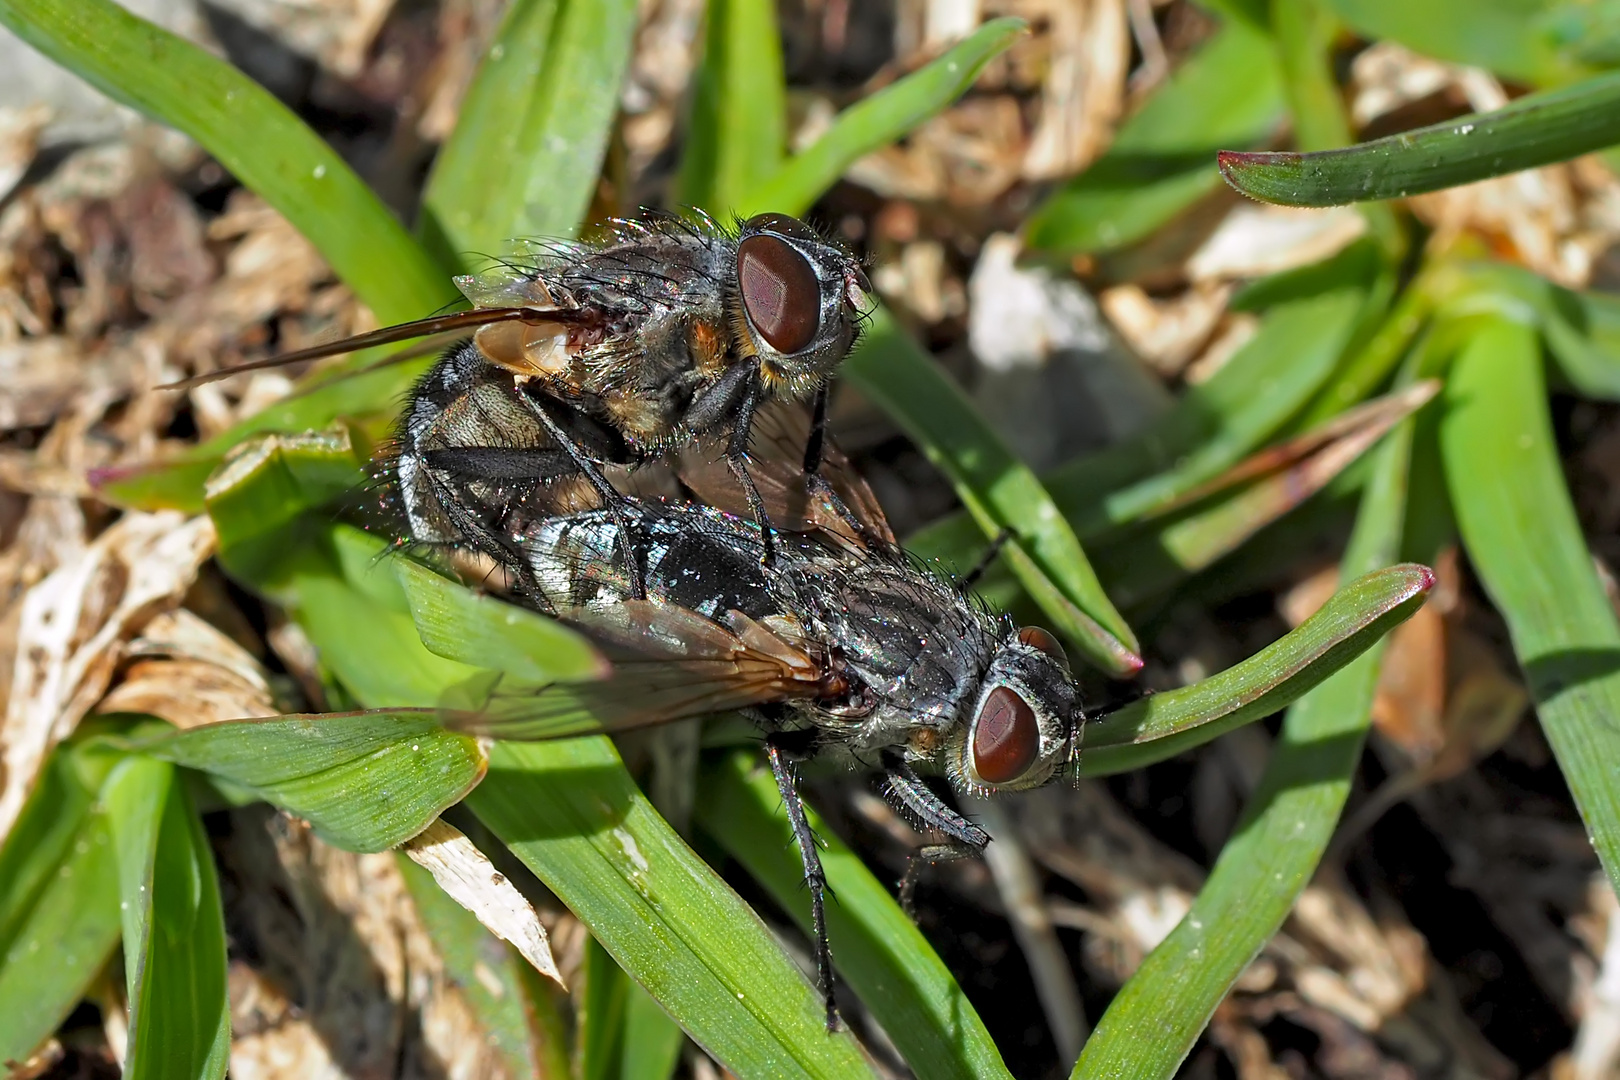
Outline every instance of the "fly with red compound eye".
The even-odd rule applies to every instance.
[[[536,244],[487,273],[455,279],[474,309],[403,324],[277,357],[226,368],[172,384],[181,389],[237,374],[416,338],[472,330],[472,339],[450,349],[413,391],[388,469],[405,493],[411,517],[455,523],[454,540],[483,549],[502,546],[479,529],[484,507],[455,505],[455,493],[510,480],[542,482],[565,477],[586,481],[604,501],[611,494],[600,465],[641,464],[663,457],[700,437],[715,437],[762,533],[762,558],[768,563],[775,549],[765,504],[746,466],[755,412],[770,401],[813,402],[813,419],[803,456],[809,489],[856,522],[821,475],[827,382],[855,342],[870,285],[856,258],[794,217],[765,212],[726,228],[706,216],[615,220],[596,241]],[[484,551],[505,562],[507,552]],[[469,404],[468,390],[483,396]]]
[[[478,712],[442,715],[456,729],[503,739],[546,739],[625,730],[737,709],[755,718],[795,836],[810,897],[816,960],[829,1028],[836,1026],[831,959],[825,926],[823,870],[796,783],[796,765],[809,757],[829,756],[882,770],[886,799],[916,824],[944,838],[916,853],[901,887],[908,908],[917,870],[927,863],[981,853],[991,838],[925,784],[920,768],[944,773],[958,791],[977,794],[1025,789],[1045,783],[1073,763],[1082,716],[1078,687],[1060,644],[1044,629],[1018,628],[881,537],[887,525],[871,520],[861,532],[782,532],[775,561],[762,563],[760,533],[749,522],[704,505],[621,497],[618,506],[509,522],[522,537],[528,602],[593,639],[613,665],[605,681],[503,690]],[[639,558],[644,598],[632,597],[626,551]]]

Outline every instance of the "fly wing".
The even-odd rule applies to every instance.
[[[225,367],[162,386],[160,389],[182,390],[221,380],[246,372],[268,369],[345,354],[376,346],[475,329],[504,322],[527,322],[564,323],[588,320],[594,316],[572,309],[538,309],[527,307],[479,308],[407,322],[284,354]]]
[[[803,406],[788,402],[774,402],[756,412],[751,434],[748,470],[764,501],[766,512],[775,527],[788,531],[826,530],[854,540],[849,525],[825,499],[811,496],[803,466],[811,419]],[[725,462],[723,444],[706,439],[682,451],[677,467],[679,477],[699,500],[740,517],[752,517],[743,490]],[[825,444],[821,472],[861,526],[889,544],[895,540],[878,501],[865,481],[852,469],[847,459],[829,439]]]
[[[483,709],[445,713],[446,725],[458,730],[505,739],[538,740],[620,731],[762,704],[815,697],[826,693],[825,666],[798,644],[735,612],[726,615],[728,626],[681,607],[648,601],[627,601],[604,608],[572,611],[564,618],[593,638],[612,660],[612,672],[601,682],[554,684],[535,689],[496,689]]]

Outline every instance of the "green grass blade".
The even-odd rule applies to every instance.
[[[223,722],[153,737],[132,745],[153,756],[228,779],[280,807],[309,820],[324,839],[346,850],[365,852],[386,850],[421,832],[441,811],[460,801],[482,778],[486,761],[474,739],[442,730],[432,712],[421,713],[297,716]]]
[[[1278,711],[1296,700],[1362,654],[1421,606],[1434,582],[1433,572],[1423,565],[1405,564],[1369,573],[1340,588],[1328,602],[1295,630],[1239,664],[1189,686],[1140,699],[1086,726],[1081,771],[1088,775],[1106,775],[1145,766],[1199,745],[1232,728]]]
[[[812,824],[824,844],[821,855],[828,882],[827,922],[835,966],[892,1038],[916,1076],[934,1078],[1004,1078],[1009,1076],[1000,1054],[966,996],[922,934],[856,854],[820,825],[812,812]],[[746,868],[808,933],[810,908],[803,886],[803,873],[773,777],[752,752],[737,750],[704,772],[704,795],[695,808],[698,825]]]
[[[223,1077],[228,1063],[230,1036],[224,921],[212,852],[202,826],[171,764],[132,756],[109,777],[105,797],[117,849],[129,1008],[129,1040],[124,1075],[131,1078]]]
[[[462,586],[407,558],[393,559],[394,572],[404,588],[416,628],[424,645],[440,656],[508,674],[525,681],[543,683],[561,679],[587,679],[607,677],[609,665],[590,643],[555,620]]]
[[[593,937],[586,941],[580,977],[583,984],[574,997],[581,1004],[576,1015],[577,1073],[583,1080],[612,1080],[617,1071],[624,1043],[626,1007],[630,982],[608,952]]]
[[[1346,148],[1305,154],[1221,151],[1218,159],[1223,177],[1237,190],[1256,199],[1281,205],[1318,207],[1420,194],[1561,161],[1620,142],[1620,71],[1554,91],[1523,97],[1496,111],[1468,116]]]
[[[420,230],[444,263],[474,270],[480,254],[501,254],[515,238],[572,237],[591,202],[613,123],[636,22],[635,0],[519,0],[511,5],[461,107],[456,128],[436,158],[424,197]]]
[[[467,800],[476,815],[582,920],[623,969],[636,979],[707,1051],[739,1077],[853,1077],[873,1072],[849,1033],[827,1034],[818,996],[757,917],[658,815],[625,771],[607,739],[585,738],[540,745],[496,744],[488,777]]]
[[[800,215],[856,161],[908,133],[965,93],[986,65],[1027,31],[1024,19],[1005,17],[991,20],[930,63],[841,112],[828,130],[812,145],[783,164],[768,180],[748,191],[736,209],[743,216],[768,210]]]
[[[786,94],[781,39],[776,22],[776,8],[773,0],[708,0],[704,52],[695,77],[687,143],[678,179],[679,201],[719,215],[730,214],[779,170],[786,150]]]
[[[1620,745],[1613,735],[1614,718],[1620,715],[1620,626],[1598,579],[1565,483],[1547,409],[1539,343],[1533,329],[1498,317],[1489,317],[1454,362],[1440,434],[1447,481],[1464,544],[1487,592],[1507,622],[1515,652],[1525,672],[1541,722],[1610,881],[1620,884]]]
[[[1268,38],[1249,26],[1232,19],[1186,63],[1121,127],[1108,151],[1088,169],[1056,191],[1034,211],[1025,226],[1026,243],[1034,249],[1069,255],[1114,249],[1141,240],[1195,202],[1217,190],[1221,181],[1213,156],[1222,145],[1247,145],[1263,141],[1283,119],[1285,108],[1275,53]]]
[[[1314,871],[1332,835],[1348,792],[1368,724],[1382,644],[1365,652],[1290,708],[1259,787],[1188,913],[1127,982],[1106,1011],[1074,1070],[1074,1077],[1119,1076],[1165,1079],[1174,1075],[1219,1003],[1285,918]],[[1381,445],[1341,574],[1372,573],[1398,557],[1405,518],[1413,420],[1407,420]]]
[[[1055,472],[1052,493],[1081,536],[1091,537],[1159,510],[1238,463],[1288,422],[1331,376],[1363,306],[1364,293],[1358,288],[1346,288],[1279,306],[1268,313],[1259,331],[1212,379],[1190,390],[1174,408],[1141,434]],[[1163,471],[1114,486],[1117,477],[1129,476],[1149,463],[1163,463]]]
[[[625,1006],[624,1037],[617,1075],[620,1080],[671,1080],[679,1064],[685,1037],[680,1028],[646,991],[631,981]]]
[[[30,45],[116,99],[194,138],[247,186],[265,198],[317,247],[339,276],[384,323],[420,317],[456,297],[452,285],[405,230],[339,156],[272,95],[228,63],[128,12],[109,0],[0,0],[0,22]]]
[[[1582,24],[1582,9],[1603,19],[1604,5],[1564,4],[1555,6],[1540,0],[1396,0],[1329,0],[1332,6],[1357,33],[1371,41],[1391,39],[1421,53],[1459,64],[1483,67],[1517,80],[1534,84],[1560,84],[1590,73],[1590,67],[1580,58],[1583,48],[1605,44]]]
[[[1006,528],[1014,534],[1005,556],[1048,618],[1104,671],[1125,677],[1142,666],[1136,637],[1103,591],[1078,541],[1034,475],[1004,445],[960,389],[883,309],[878,309],[862,341],[845,365],[845,375],[886,411],[952,481],[965,506],[989,538]]]
[[[118,895],[118,871],[106,813],[98,808],[83,811],[64,846],[45,839],[41,829],[15,830],[0,853],[0,868],[26,866],[34,870],[32,895],[18,896],[18,883],[0,877],[0,892],[8,918],[7,936],[0,951],[0,1062],[26,1060],[71,1012],[105,964],[118,941],[121,928]],[[59,787],[54,794],[36,795],[30,805],[46,811],[78,804],[78,796],[65,797]]]

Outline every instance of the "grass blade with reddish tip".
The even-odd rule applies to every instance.
[[[1620,71],[1564,88],[1521,98],[1500,110],[1468,116],[1346,148],[1313,153],[1220,151],[1218,161],[1222,175],[1235,190],[1261,201],[1290,206],[1321,207],[1421,194],[1561,161],[1620,143]]]
[[[1286,707],[1377,643],[1389,631],[1420,608],[1434,582],[1433,572],[1426,566],[1405,564],[1370,573],[1341,588],[1317,613],[1289,634],[1243,662],[1193,685],[1138,700],[1086,726],[1081,769],[1087,775],[1106,775],[1146,766],[1200,745],[1237,726],[1268,715]]]

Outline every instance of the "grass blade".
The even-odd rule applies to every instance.
[[[135,748],[158,758],[226,778],[280,807],[309,820],[324,839],[346,850],[364,852],[384,851],[419,833],[445,808],[459,802],[483,777],[486,761],[474,739],[442,730],[431,710],[422,713],[298,716],[229,721],[152,737],[134,744]]]
[[[456,297],[452,285],[397,220],[332,149],[262,87],[224,61],[105,0],[0,0],[0,22],[28,43],[114,98],[194,138],[248,187],[265,198],[313,243],[337,273],[384,324],[419,317]]]
[[[1138,700],[1086,726],[1081,771],[1088,775],[1106,775],[1138,768],[1199,745],[1239,725],[1271,714],[1295,701],[1377,643],[1391,629],[1420,608],[1434,582],[1433,572],[1423,565],[1405,564],[1369,573],[1341,588],[1323,607],[1288,635],[1235,666],[1192,685]]]
[[[612,1080],[616,1072],[625,1037],[624,1024],[630,982],[607,951],[593,937],[586,941],[581,973],[582,987],[576,998],[580,1005],[577,1015],[578,1074],[582,1080]]]
[[[990,538],[1007,528],[1014,534],[1005,556],[1047,616],[1104,671],[1128,677],[1141,667],[1138,641],[1100,586],[1080,544],[1036,478],[1001,442],[962,392],[883,309],[878,310],[866,335],[845,366],[845,374],[869,397],[881,405],[951,480],[971,515]]]
[[[780,169],[786,146],[786,94],[781,41],[773,0],[708,0],[703,56],[695,77],[688,138],[678,179],[679,201],[719,215],[731,213]]]
[[[1213,378],[1187,392],[1175,407],[1140,434],[1055,471],[1050,478],[1054,499],[1086,539],[1162,508],[1235,465],[1280,430],[1331,377],[1365,300],[1361,288],[1346,287],[1274,307],[1266,316],[1259,331]]]
[[[1283,205],[1317,207],[1416,195],[1556,162],[1620,143],[1620,71],[1554,91],[1527,96],[1493,112],[1470,115],[1350,147],[1305,154],[1220,151],[1220,172],[1237,191],[1259,200]]]
[[[105,797],[117,851],[129,1009],[129,1041],[123,1075],[132,1078],[223,1077],[229,1060],[230,1026],[223,914],[211,847],[172,764],[134,756],[118,767],[108,781]]]
[[[824,844],[821,854],[829,885],[827,921],[835,965],[891,1037],[916,1075],[937,1078],[1007,1078],[1001,1056],[966,996],[922,934],[861,860],[812,816],[812,824]],[[810,909],[803,887],[803,871],[792,845],[792,836],[774,780],[752,752],[737,750],[704,772],[705,797],[695,807],[698,825],[747,868],[787,912],[808,932]]]
[[[394,571],[407,596],[416,629],[424,645],[438,655],[472,665],[503,672],[525,681],[543,683],[564,679],[606,678],[610,665],[589,642],[557,621],[460,585],[406,558],[394,559]]]
[[[1039,205],[1025,225],[1025,241],[1033,249],[1068,255],[1111,250],[1142,239],[1198,200],[1219,189],[1220,179],[1212,154],[1222,145],[1250,145],[1264,140],[1285,116],[1283,93],[1274,51],[1267,37],[1242,22],[1231,20],[1172,76],[1120,129],[1105,155]]]
[[[671,1080],[679,1063],[685,1037],[680,1028],[646,991],[633,982],[628,984],[628,995],[625,1004],[624,1036],[618,1070],[619,1080]]]
[[[0,868],[10,869],[21,864],[39,872],[33,896],[18,896],[11,881],[0,878],[8,918],[7,933],[0,956],[0,1062],[26,1060],[71,1012],[103,967],[119,940],[118,871],[105,810],[87,808],[68,835],[67,845],[30,848],[30,842],[41,839],[41,831],[17,829],[0,852]],[[31,806],[54,811],[57,796],[36,794]]]
[[[1557,7],[1559,27],[1534,16],[1555,9],[1537,0],[1436,0],[1414,3],[1404,0],[1329,0],[1330,4],[1351,27],[1368,40],[1392,39],[1420,53],[1459,64],[1483,67],[1517,80],[1534,84],[1565,83],[1591,72],[1580,56],[1583,43],[1602,48],[1602,37],[1585,33],[1578,23],[1571,34],[1569,21],[1589,11],[1599,20],[1605,17],[1604,7],[1565,3]],[[1564,37],[1574,48],[1561,47],[1557,37]]]
[[[1481,328],[1455,359],[1440,434],[1448,485],[1464,544],[1487,592],[1507,622],[1515,653],[1523,668],[1545,732],[1611,883],[1620,883],[1620,744],[1613,736],[1614,717],[1620,716],[1620,626],[1598,579],[1565,483],[1547,410],[1539,343],[1533,329],[1499,317],[1485,317]]]
[[[702,1047],[739,1077],[845,1077],[871,1075],[872,1068],[848,1033],[827,1034],[817,994],[752,911],[664,822],[632,781],[606,738],[583,738],[542,745],[497,744],[492,751],[490,776],[468,798],[470,808],[587,926],[620,966],[645,988]]]
[[[419,230],[444,263],[468,269],[475,253],[500,254],[514,238],[572,237],[593,196],[619,99],[619,87],[629,60],[636,19],[635,0],[519,0],[511,5],[462,105],[455,130],[437,156],[426,188]]]
[[[736,210],[742,216],[772,210],[799,216],[857,160],[908,133],[966,92],[989,61],[1006,50],[1028,28],[1023,19],[1005,17],[994,19],[926,65],[840,113],[829,128],[812,146],[788,160],[767,180],[748,191]]]
[[[1173,1077],[1227,991],[1280,926],[1313,873],[1333,833],[1346,798],[1368,724],[1382,648],[1379,643],[1310,692],[1290,709],[1261,783],[1187,915],[1129,979],[1106,1011],[1074,1070],[1075,1078],[1128,1074],[1145,1078]],[[1403,532],[1414,420],[1408,419],[1382,444],[1340,574],[1369,573],[1398,557]]]

